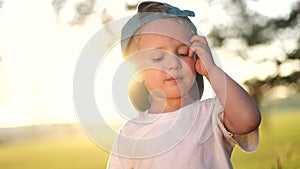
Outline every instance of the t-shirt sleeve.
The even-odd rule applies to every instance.
[[[233,134],[230,132],[225,128],[223,119],[224,111],[223,107],[217,98],[216,98],[214,102],[215,102],[214,108],[215,110],[213,111],[217,113],[217,123],[219,128],[223,134],[226,139],[230,142],[234,144],[236,144],[243,150],[247,152],[251,152],[257,149],[257,148],[259,141],[259,130],[258,128],[255,130],[247,134],[241,135]]]

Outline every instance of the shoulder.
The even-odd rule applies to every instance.
[[[211,98],[199,101],[198,100],[199,110],[201,112],[207,112],[215,114],[218,114],[224,111],[224,109],[219,100],[216,96],[215,98]]]

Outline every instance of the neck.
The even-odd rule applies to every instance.
[[[166,113],[170,112],[175,111],[195,101],[191,98],[187,96],[188,97],[172,98],[160,98],[152,97],[151,108],[150,106],[149,112],[152,113]]]

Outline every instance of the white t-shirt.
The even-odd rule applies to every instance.
[[[232,166],[230,159],[233,148],[236,144],[245,151],[253,151],[257,148],[259,136],[258,135],[258,129],[246,135],[233,135],[225,129],[222,118],[223,112],[223,108],[217,98],[200,101],[196,101],[176,111],[162,114],[150,114],[146,112],[141,113],[138,117],[126,123],[121,130],[119,135],[115,142],[107,168],[110,169],[230,169]]]

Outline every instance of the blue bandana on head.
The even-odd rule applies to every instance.
[[[129,20],[124,26],[122,29],[121,41],[121,45],[122,53],[125,54],[128,47],[129,42],[131,38],[140,27],[149,22],[157,19],[168,18],[173,18],[178,17],[182,18],[187,21],[187,22],[196,34],[197,30],[195,26],[190,20],[188,17],[194,17],[195,15],[196,14],[192,11],[188,10],[181,10],[178,8],[170,5],[166,3],[155,2],[151,1],[146,1],[138,5],[138,9],[141,7],[145,6],[152,3],[157,3],[164,6],[168,7],[168,9],[159,11],[160,12],[142,12],[138,11],[138,13],[131,18]]]
[[[189,16],[194,17],[195,15],[196,14],[192,11],[188,10],[180,10],[180,9],[176,7],[173,7],[169,9],[165,12],[167,13],[175,16],[180,16],[187,17]]]

